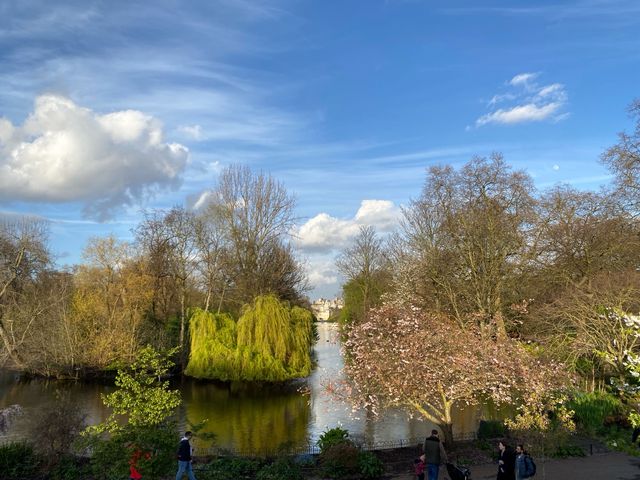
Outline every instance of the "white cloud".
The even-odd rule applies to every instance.
[[[304,250],[317,252],[322,251],[327,252],[345,247],[358,233],[361,226],[372,226],[381,232],[389,232],[397,225],[400,217],[400,210],[393,202],[384,200],[363,200],[354,217],[350,219],[341,219],[333,217],[326,213],[321,213],[312,218],[293,232],[296,245]]]
[[[371,225],[382,231],[388,231],[394,228],[398,223],[400,216],[400,210],[391,201],[383,200],[363,200],[360,207],[355,216],[355,222],[359,225]]]
[[[159,190],[178,187],[188,158],[188,149],[182,145],[164,142],[161,122],[139,111],[131,110],[118,111],[102,115],[77,105],[66,97],[48,94],[36,97],[34,110],[21,127],[0,118],[0,201],[67,202],[82,202],[86,216],[107,220],[122,206],[135,204]]]
[[[500,109],[480,117],[476,122],[476,126],[482,126],[490,123],[507,124],[513,124],[534,121],[540,121],[548,118],[555,113],[563,106],[559,103],[552,103],[540,106],[531,103],[524,105],[519,105],[507,110]]]
[[[523,73],[514,76],[508,83],[513,86],[526,85],[537,77],[539,73]]]
[[[567,103],[568,97],[564,85],[559,83],[555,83],[547,85],[538,85],[535,80],[539,77],[539,73],[523,73],[514,76],[507,84],[511,90],[506,92],[495,94],[488,103],[488,107],[492,109],[499,103],[506,103],[504,107],[493,110],[479,117],[475,122],[475,126],[479,127],[489,124],[502,124],[506,125],[530,122],[537,122],[547,120],[555,122],[568,118],[569,112],[562,112]]]
[[[338,284],[339,279],[334,262],[326,260],[314,260],[316,261],[311,261],[307,268],[308,279],[311,286],[315,288]]]

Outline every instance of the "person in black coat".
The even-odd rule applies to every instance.
[[[496,479],[499,480],[515,480],[515,474],[516,452],[503,440],[499,442],[498,447],[500,454],[498,464],[498,473]]]

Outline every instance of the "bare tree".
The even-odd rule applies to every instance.
[[[178,303],[178,315],[180,320],[179,343],[181,350],[182,367],[185,365],[186,333],[186,318],[187,296],[189,288],[194,281],[198,256],[198,221],[194,213],[181,207],[174,207],[167,212],[159,211],[147,213],[145,219],[138,227],[136,231],[138,241],[150,262],[151,270],[154,274],[157,287],[162,287],[166,295],[166,284],[163,279],[170,278],[175,286]],[[162,291],[157,288],[156,295]]]
[[[421,197],[406,210],[403,226],[407,254],[404,259],[408,264],[398,270],[409,270],[408,278],[415,282],[413,288],[431,308],[453,314],[460,323],[473,319],[499,336],[507,334],[503,314],[509,304],[507,300],[520,268],[530,254],[530,231],[533,220],[535,200],[532,195],[533,188],[531,178],[522,171],[512,171],[505,163],[501,155],[495,154],[488,158],[474,158],[457,172],[451,166],[430,168]]]
[[[635,130],[630,134],[622,131],[619,135],[619,142],[605,151],[601,157],[603,162],[615,174],[615,183],[617,187],[617,193],[626,205],[629,211],[636,216],[640,213],[640,99],[636,99],[629,107],[629,115],[636,120]]]
[[[387,288],[389,277],[389,267],[382,239],[378,236],[374,226],[361,226],[358,235],[354,240],[352,245],[343,250],[336,260],[336,266],[345,278],[346,282],[343,288],[343,294],[345,298],[345,308],[350,312],[351,320],[360,320],[370,308],[378,303],[381,295]],[[350,288],[356,288],[358,295],[351,299]],[[359,305],[348,305],[354,301],[358,301]]]
[[[294,223],[294,198],[288,194],[284,186],[270,176],[263,173],[254,174],[247,166],[230,166],[221,173],[211,201],[203,215],[220,228],[224,237],[224,246],[222,263],[232,291],[226,296],[238,306],[250,302],[255,296],[273,292],[282,298],[295,299],[305,287],[302,271],[287,243],[289,232]]]
[[[0,218],[0,339],[3,348],[0,354],[0,365],[4,364],[7,360],[11,360],[16,367],[26,369],[27,363],[21,353],[21,347],[28,338],[35,323],[46,311],[47,305],[40,299],[31,295],[33,285],[37,283],[38,275],[49,266],[50,256],[47,248],[48,224],[42,220],[28,217],[12,218]],[[23,314],[18,318],[18,312]]]

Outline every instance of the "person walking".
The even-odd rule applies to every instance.
[[[523,444],[518,444],[516,447],[516,480],[523,480],[532,478],[535,474],[535,464],[533,460],[525,450]]]
[[[176,480],[182,480],[184,473],[188,475],[189,480],[197,480],[192,469],[192,448],[190,444],[190,440],[192,437],[192,431],[186,431],[184,436],[180,441],[177,453],[178,459],[178,471],[176,475]]]
[[[500,454],[498,464],[498,469],[497,480],[515,480],[515,469],[516,455],[513,449],[509,447],[505,440],[499,441],[498,447]]]
[[[424,442],[423,449],[425,460],[428,480],[438,480],[440,465],[447,462],[447,455],[444,449],[444,447],[440,440],[438,431],[434,429],[431,433],[431,436],[427,437]]]

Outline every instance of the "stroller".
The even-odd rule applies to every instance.
[[[471,480],[471,475],[470,470],[466,468],[461,466],[457,466],[451,463],[447,463],[446,466],[449,477],[453,480]]]

